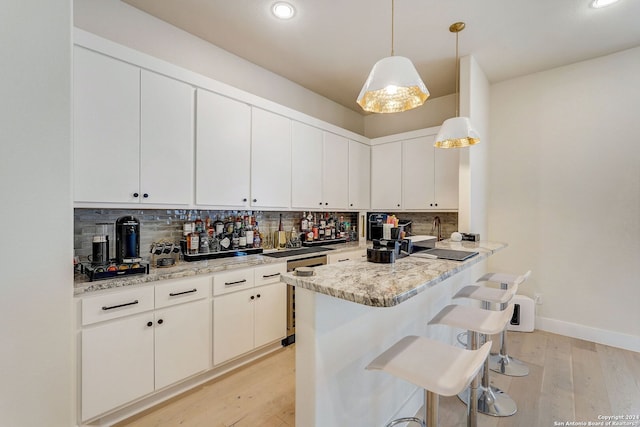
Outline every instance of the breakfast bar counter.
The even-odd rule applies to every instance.
[[[379,354],[405,335],[422,335],[452,344],[458,332],[441,325],[427,326],[428,321],[445,306],[449,304],[453,295],[462,287],[473,282],[486,271],[485,261],[488,257],[507,246],[503,243],[489,242],[438,242],[438,248],[478,252],[476,256],[463,261],[452,261],[411,256],[398,259],[394,264],[376,264],[367,262],[366,258],[316,267],[313,276],[301,277],[289,272],[280,279],[296,288],[296,425],[321,427],[326,426],[380,426],[399,416],[413,416],[422,404],[421,390],[405,382],[378,372],[365,371],[365,366]]]

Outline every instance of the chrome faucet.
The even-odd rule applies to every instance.
[[[432,233],[437,230],[437,241],[439,241],[443,240],[442,237],[441,221],[439,217],[440,216],[435,216],[433,222],[431,232]]]

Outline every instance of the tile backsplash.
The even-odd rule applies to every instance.
[[[299,231],[300,222],[303,212],[290,211],[282,212],[256,211],[185,210],[137,209],[98,209],[76,208],[74,212],[74,247],[75,255],[79,257],[81,262],[86,262],[92,250],[92,237],[101,230],[96,224],[103,223],[109,223],[110,257],[115,257],[115,236],[114,225],[117,219],[123,216],[132,216],[140,221],[140,250],[142,258],[149,260],[151,256],[149,252],[152,243],[163,241],[178,243],[182,237],[183,222],[194,221],[198,216],[203,220],[208,217],[225,221],[228,217],[249,214],[255,216],[261,233],[269,233],[277,231],[281,212],[284,230],[289,231],[295,226]],[[342,216],[353,225],[357,226],[357,213],[351,212],[338,212],[337,217]]]
[[[79,256],[81,261],[85,262],[91,253],[93,236],[99,232],[100,228],[95,224],[102,223],[109,223],[110,257],[115,257],[115,239],[114,224],[119,217],[131,215],[140,221],[140,246],[141,256],[148,261],[150,257],[149,250],[153,242],[166,241],[178,243],[182,237],[183,222],[192,221],[199,216],[204,220],[207,216],[213,219],[224,220],[230,216],[244,215],[246,213],[254,215],[262,233],[269,233],[277,230],[281,212],[283,221],[283,228],[287,231],[294,227],[299,230],[302,212],[294,211],[273,212],[265,211],[242,211],[151,209],[98,209],[76,208],[74,212],[74,247],[75,255]],[[452,232],[457,231],[458,216],[456,212],[439,213],[412,213],[402,212],[395,215],[399,218],[412,221],[412,234],[416,235],[420,234],[435,235],[432,226],[435,216],[439,217],[441,221],[443,238],[448,238]],[[342,216],[354,226],[358,224],[357,212],[338,212],[337,217]]]

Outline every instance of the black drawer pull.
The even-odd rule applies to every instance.
[[[194,289],[186,291],[174,293],[169,293],[169,296],[173,297],[174,296],[184,295],[185,294],[197,292],[197,290],[195,287]]]
[[[225,282],[225,286],[237,285],[238,284],[244,283],[248,280],[245,279],[243,279],[238,281],[232,282]]]
[[[267,275],[263,275],[263,278],[269,278],[278,276],[282,273],[279,272],[278,273]]]
[[[134,300],[133,302],[126,303],[118,305],[112,306],[104,306],[103,305],[102,310],[109,310],[123,307],[138,304],[139,302],[138,300]]]
[[[341,259],[337,261],[339,262],[343,262],[351,260],[348,258],[344,259]]]

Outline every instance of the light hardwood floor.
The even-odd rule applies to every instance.
[[[479,415],[479,427],[547,427],[561,425],[556,423],[571,421],[598,422],[598,415],[640,415],[640,353],[632,352],[540,331],[532,333],[509,333],[509,352],[528,364],[531,372],[527,377],[514,378],[492,373],[492,384],[506,391],[518,403],[518,411],[513,417],[500,418]],[[172,400],[123,422],[117,426],[150,427],[177,426],[192,427],[293,427],[295,418],[295,369],[294,364],[295,346],[289,346],[234,373],[223,376]],[[456,396],[440,399],[440,425],[445,426],[465,426],[466,409]]]

